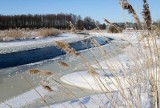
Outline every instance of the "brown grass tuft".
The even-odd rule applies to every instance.
[[[36,75],[34,74],[38,74],[42,71],[35,69],[31,69],[33,70],[29,70],[30,74]]]
[[[66,63],[61,61],[57,63],[59,64],[59,65],[63,67],[68,68],[70,66]]]
[[[42,85],[43,88],[50,92],[53,91],[51,87],[47,85]]]
[[[53,75],[53,73],[49,71],[42,71],[41,74],[45,76],[49,76]]]

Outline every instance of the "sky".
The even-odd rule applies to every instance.
[[[85,16],[89,16],[96,20],[100,21],[102,24],[103,22],[104,17],[105,18],[112,22],[124,22],[128,21],[132,22],[134,21],[132,17],[128,13],[127,11],[122,10],[119,4],[119,0],[1,0],[0,3],[0,14],[4,15],[8,15],[33,14],[48,14],[67,13],[72,13],[77,15],[81,15],[83,19]],[[155,21],[159,19],[160,17],[160,0],[148,0],[150,7],[152,18]],[[142,22],[143,20],[143,18],[142,18],[140,13],[142,12],[142,0],[128,0],[130,4],[132,4],[135,9],[141,20]]]

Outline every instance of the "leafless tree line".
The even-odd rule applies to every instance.
[[[71,21],[76,28],[77,29],[81,30],[85,28],[86,29],[88,30],[96,28],[96,24],[95,24],[96,22],[101,29],[105,29],[105,24],[101,24],[97,21],[96,21],[90,17],[85,17],[83,20],[82,17],[80,15],[68,14],[56,14],[38,15],[34,15],[28,14],[30,15],[0,15],[0,28],[1,30],[8,29],[26,28],[32,29],[43,28],[49,28],[53,27],[55,28],[64,30],[65,29],[70,29],[70,27],[68,23],[69,22]]]

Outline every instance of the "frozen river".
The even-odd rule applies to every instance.
[[[3,64],[2,60],[0,63],[0,102],[12,98],[29,90],[33,88],[22,78],[22,76],[28,79],[34,86],[38,86],[40,82],[41,81],[46,79],[46,77],[42,76],[34,76],[29,74],[27,70],[33,69],[46,70],[50,71],[55,75],[54,77],[57,81],[61,82],[60,77],[69,73],[71,73],[78,70],[85,70],[84,61],[80,60],[79,58],[73,57],[64,53],[64,52],[59,49],[54,49],[61,52],[57,53],[55,53],[55,52],[52,48],[54,47],[52,46],[50,47],[45,47],[48,49],[36,49],[30,51],[35,51],[34,53],[32,52],[28,53],[28,51],[24,53],[25,52],[21,53],[24,57],[26,53],[28,56],[27,58],[24,58],[18,61],[16,60],[20,56],[16,55],[16,54],[20,54],[16,51],[15,56],[16,57],[12,60],[12,59],[5,59],[10,60],[14,62],[15,63],[11,63],[7,64],[7,61]],[[98,48],[93,48],[90,50],[86,49],[91,47],[91,43],[90,42],[86,48],[86,46],[83,41],[77,41],[77,43],[70,43],[71,46],[81,53],[81,55],[85,58],[87,63],[94,64],[95,62],[95,58],[100,61],[104,61],[102,60],[104,59],[101,54],[97,49]],[[105,40],[103,40],[99,38],[97,38],[98,41],[107,52],[110,52],[109,57],[113,57],[117,56],[111,54],[113,53],[118,55],[124,52],[118,47],[120,47],[124,45],[122,43],[110,42],[109,43]],[[48,99],[49,103],[54,104],[52,103],[57,103],[66,101],[73,98],[74,97],[65,96],[62,86],[58,85],[55,85],[56,91],[57,92],[52,93],[52,97],[54,97],[52,100]],[[70,90],[78,96],[76,97],[84,97],[82,96],[93,94],[93,91],[88,90],[84,90],[83,92],[77,88],[61,83]],[[62,61],[67,63],[70,67],[66,69],[67,68],[63,68],[59,65],[59,61]],[[43,105],[41,102],[37,101],[38,102],[32,104],[32,106],[39,107]],[[39,54],[38,59],[33,55],[37,55],[35,54]],[[0,59],[3,59],[6,57],[2,58],[2,55],[0,55]],[[36,53],[36,51],[39,51],[41,52]],[[33,57],[30,55],[32,53]],[[91,53],[92,50],[92,55]],[[48,55],[46,54],[49,53]]]
[[[56,46],[52,45],[53,46],[48,46],[43,48],[39,48],[25,51],[14,52],[10,53],[0,54],[0,69],[11,67],[20,66],[18,65],[23,65],[31,63],[39,62],[39,61],[51,59],[61,55],[63,55],[66,53],[60,49],[59,50]],[[113,40],[112,38],[108,38],[106,39],[101,37],[90,37],[92,38],[82,39],[84,40],[69,43],[69,45],[77,51],[84,50],[88,48],[94,47],[93,46],[91,40],[93,38],[101,45],[104,45]]]

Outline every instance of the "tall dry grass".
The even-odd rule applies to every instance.
[[[98,48],[101,55],[103,57],[107,67],[112,75],[115,79],[113,80],[108,77],[109,80],[114,84],[118,91],[117,91],[119,96],[116,100],[113,94],[107,94],[106,91],[111,92],[107,87],[110,85],[105,85],[106,83],[102,81],[100,77],[101,77],[96,70],[90,65],[89,65],[87,60],[81,55],[79,56],[82,60],[88,70],[89,74],[92,76],[95,81],[95,82],[101,89],[108,99],[109,99],[112,106],[113,107],[121,106],[129,108],[135,108],[133,107],[142,108],[146,107],[150,108],[155,107],[153,108],[158,108],[160,107],[159,102],[159,70],[160,66],[159,59],[159,38],[158,40],[159,35],[154,33],[159,31],[152,30],[151,25],[152,22],[148,5],[146,0],[144,0],[144,11],[143,9],[144,16],[144,20],[147,27],[148,31],[144,30],[138,34],[136,34],[136,44],[129,38],[128,38],[124,36],[129,43],[130,41],[130,45],[128,51],[124,56],[126,56],[129,61],[131,61],[132,62],[128,64],[128,68],[122,63],[121,58],[118,58],[116,63],[112,65],[112,61],[113,60],[109,61],[109,51],[107,54],[107,50],[103,48],[99,45],[97,45],[98,42],[93,41],[93,44]],[[136,13],[131,5],[128,2],[123,5],[123,8],[128,10],[133,16],[138,26],[138,29],[141,28],[141,24],[139,19]],[[70,49],[70,48],[66,43],[63,46],[59,44],[58,46],[72,56],[73,54],[75,57],[75,52],[71,53],[72,48]],[[121,79],[118,77],[119,73],[120,70],[122,75],[125,80],[126,80],[127,84],[124,82],[121,83]],[[99,67],[98,69],[103,71],[105,74],[106,72],[95,57],[96,62]],[[123,85],[128,85],[126,84],[130,85],[129,88],[123,88]],[[95,56],[91,49],[88,50],[91,52],[92,56]],[[113,24],[108,21],[104,20],[111,25]],[[140,37],[145,37],[141,40]],[[67,50],[66,49],[65,45],[67,46]],[[135,32],[139,32],[137,31],[135,30]],[[68,50],[69,47],[70,50]],[[111,54],[114,55],[116,54]],[[121,103],[118,102],[120,101]],[[117,70],[118,67],[118,71]]]
[[[36,37],[41,38],[51,36],[56,36],[61,33],[60,32],[60,31],[56,29],[52,28],[42,28],[40,29],[36,29],[32,30],[26,29],[17,29],[5,30],[1,30],[0,33],[0,41],[10,41],[20,39],[20,40],[27,39],[38,38]]]
[[[35,30],[40,37],[45,37],[52,36],[56,36],[61,33],[60,32],[60,31],[56,29],[52,28],[48,28],[48,29],[43,28],[41,29],[37,29]]]

